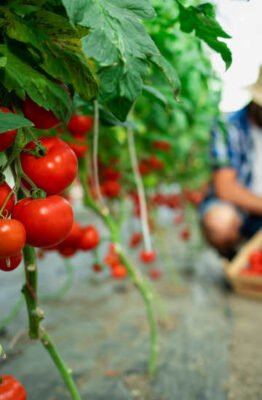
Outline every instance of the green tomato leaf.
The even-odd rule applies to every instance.
[[[99,77],[101,82],[101,86],[99,92],[99,100],[108,107],[113,114],[122,121],[126,119],[128,113],[132,105],[136,99],[141,93],[143,88],[143,78],[149,74],[149,65],[151,61],[164,70],[161,65],[163,62],[158,49],[143,25],[141,19],[150,19],[154,17],[155,13],[150,1],[146,0],[79,0],[73,2],[69,0],[62,0],[62,1],[73,24],[78,24],[90,28],[90,33],[82,40],[84,51],[87,57],[95,59],[99,66]],[[175,80],[170,79],[173,85]]]
[[[26,19],[15,13],[10,10],[6,10],[5,14],[8,21],[6,28],[6,32],[9,38],[24,44],[25,56],[28,51],[35,62],[47,73],[57,80],[71,84],[78,93],[87,100],[94,98],[97,94],[98,88],[98,84],[94,75],[94,68],[91,62],[84,55],[82,49],[81,38],[87,35],[89,30],[83,27],[73,27],[67,18],[63,16],[49,11],[36,9],[36,11],[31,13]]]
[[[8,113],[2,112],[0,109],[0,134],[7,131],[23,127],[29,126],[33,126],[33,123],[27,119],[19,115],[12,113]]]
[[[6,66],[2,67],[0,65],[0,78],[1,84],[5,87],[8,92],[15,92],[18,97],[25,100],[26,94],[35,102],[47,110],[52,110],[57,118],[67,123],[71,114],[71,102],[67,92],[62,86],[49,79],[42,73],[32,67],[14,53],[11,46],[9,48],[5,45],[0,45],[0,55],[7,58]]]
[[[214,6],[210,3],[205,3],[200,5],[196,7],[192,6],[188,7],[184,7],[179,0],[176,0],[179,6],[179,18],[181,30],[187,33],[190,33],[194,31],[196,36],[207,43],[211,48],[220,54],[226,65],[227,70],[229,68],[232,62],[232,55],[230,50],[225,42],[219,40],[218,38],[223,38],[227,39],[232,38],[222,28],[215,18],[215,10]]]

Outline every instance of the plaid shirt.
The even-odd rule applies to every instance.
[[[252,181],[252,171],[254,152],[252,151],[253,147],[253,142],[250,130],[250,123],[247,116],[247,107],[246,107],[236,112],[228,114],[226,118],[226,132],[224,133],[222,127],[217,124],[211,133],[212,137],[211,152],[211,163],[213,170],[215,170],[226,167],[234,168],[237,172],[238,181],[247,187],[251,187]]]

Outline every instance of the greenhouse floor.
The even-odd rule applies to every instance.
[[[61,355],[72,371],[83,400],[262,400],[262,323],[261,302],[238,297],[226,288],[219,260],[211,250],[203,248],[196,255],[189,269],[185,261],[182,270],[171,274],[164,272],[162,280],[154,284],[159,292],[167,315],[163,312],[159,319],[159,345],[158,366],[155,378],[150,381],[146,375],[149,346],[148,325],[143,301],[130,282],[116,282],[105,276],[97,277],[87,272],[88,257],[80,254],[73,259],[75,278],[70,290],[58,300],[44,300],[40,303],[46,314],[45,325],[55,342]],[[1,332],[0,341],[7,354],[7,360],[2,363],[1,373],[15,375],[25,386],[29,400],[62,400],[70,399],[64,385],[49,356],[40,343],[27,340],[26,334],[27,316],[24,305],[16,318]],[[51,252],[39,265],[40,277],[40,292],[53,293],[61,287],[65,280],[63,260]],[[2,319],[18,298],[22,281],[21,270],[3,276],[0,298],[0,314]]]

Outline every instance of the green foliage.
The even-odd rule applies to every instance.
[[[222,28],[215,18],[215,10],[214,6],[210,3],[204,3],[198,6],[194,7],[192,6],[188,7],[184,7],[179,0],[175,0],[178,4],[179,8],[179,18],[181,30],[187,33],[190,33],[194,31],[196,36],[206,42],[212,49],[221,54],[222,57],[226,64],[226,67],[229,68],[232,62],[232,56],[231,52],[225,42],[218,40],[218,38],[226,38],[224,39],[232,38]]]
[[[125,119],[133,103],[142,92],[143,80],[149,73],[149,62],[156,64],[163,72],[175,90],[179,88],[179,81],[174,69],[163,57],[142,24],[141,19],[151,19],[156,15],[149,0],[96,0],[78,1],[62,0],[72,23],[91,28],[90,33],[83,40],[83,48],[86,55],[95,59],[98,64],[100,81],[99,100],[104,104],[121,120]]]
[[[73,27],[66,16],[65,10],[59,1],[55,2],[18,1],[13,0],[7,5],[0,5],[0,25],[1,29],[0,58],[0,70],[1,84],[12,97],[14,93],[23,100],[27,93],[36,103],[48,110],[52,110],[57,117],[66,123],[69,119],[71,114],[71,101],[65,88],[60,85],[58,81],[68,84],[84,98],[88,101],[97,95],[98,84],[91,61],[86,58],[82,50],[81,38],[88,34],[88,29],[81,27]]]
[[[32,122],[21,116],[13,113],[5,113],[0,111],[0,134],[7,131],[23,127],[29,126],[33,126]]]

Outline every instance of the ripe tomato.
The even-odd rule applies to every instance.
[[[59,244],[58,249],[58,251],[62,256],[67,258],[72,256],[77,252],[77,248],[73,246],[61,246],[61,248]]]
[[[151,172],[150,169],[149,165],[148,165],[147,161],[143,160],[142,159],[139,163],[138,168],[139,171],[142,176],[146,176],[147,175]]]
[[[117,254],[112,254],[108,253],[104,258],[104,260],[105,264],[109,265],[112,269],[113,268],[116,266],[114,265],[118,265],[120,261],[119,260],[119,256],[118,258]]]
[[[122,279],[126,277],[127,275],[127,271],[124,265],[120,264],[116,264],[111,270],[111,275],[116,279]]]
[[[58,125],[61,121],[58,119],[56,117],[53,113],[40,106],[27,96],[22,106],[25,117],[27,118],[34,123],[34,128],[38,129],[45,130],[53,128]]]
[[[134,233],[133,233],[131,237],[129,242],[129,246],[133,248],[138,246],[142,241],[143,240],[143,236],[141,232],[136,232]]]
[[[0,152],[4,151],[12,144],[15,139],[17,131],[17,129],[13,129],[15,130],[11,130],[1,133],[0,136]],[[5,113],[10,113],[12,112],[8,109],[4,107],[0,107],[0,110]]]
[[[184,228],[180,233],[180,236],[181,240],[186,241],[188,241],[190,239],[191,233],[189,229],[188,228]]]
[[[153,147],[158,150],[168,151],[172,148],[171,147],[170,143],[163,141],[154,141],[153,143]]]
[[[23,248],[25,244],[26,238],[26,232],[24,227],[22,223],[15,219],[0,219],[0,258],[4,258],[13,256],[18,254]]]
[[[78,222],[74,220],[72,228],[69,234],[64,241],[59,244],[59,247],[65,246],[63,247],[69,247],[76,246],[82,234],[82,228]]]
[[[120,173],[117,171],[109,167],[108,167],[103,170],[103,174],[105,177],[106,178],[110,180],[118,180],[120,177]]]
[[[151,155],[148,159],[148,163],[151,168],[154,169],[159,170],[157,169],[162,169],[164,164],[163,165],[163,161],[162,161],[155,156],[156,155]]]
[[[78,159],[82,158],[87,152],[88,150],[88,145],[84,144],[80,144],[69,142],[68,143],[68,144],[72,150],[73,150],[75,154]],[[87,140],[83,137],[79,136],[76,136],[73,138],[79,142],[84,142]]]
[[[142,262],[146,263],[150,263],[154,261],[155,261],[156,257],[156,253],[154,251],[150,251],[142,250],[140,253],[140,258]]]
[[[71,132],[74,137],[82,137],[92,129],[93,122],[93,118],[91,116],[85,115],[80,115],[74,114],[70,120],[68,124],[67,129]]]
[[[73,182],[77,175],[78,164],[76,156],[70,147],[62,139],[51,137],[38,139],[47,150],[46,154],[41,157],[37,157],[25,151],[22,152],[20,157],[23,170],[26,175],[34,182],[36,186],[45,191],[49,195],[61,193],[64,190]],[[27,144],[24,150],[36,149],[36,144],[32,141]]]
[[[26,400],[27,396],[24,388],[20,382],[15,378],[11,376],[3,375],[2,378],[2,383],[0,383],[0,399],[3,400]]]
[[[158,280],[160,279],[162,275],[161,271],[157,268],[154,268],[150,270],[149,275],[152,280]]]
[[[119,195],[121,188],[120,182],[117,180],[108,180],[104,182],[102,186],[103,188],[103,192],[107,197],[112,198],[116,197]]]
[[[99,273],[103,270],[102,269],[99,264],[94,264],[93,266],[93,270],[95,273]]]
[[[20,264],[22,260],[22,252],[20,252],[20,253],[16,255],[9,258],[9,260],[6,258],[4,258],[0,259],[0,270],[8,272],[13,270],[17,268]]]
[[[249,257],[249,261],[251,269],[262,264],[262,255],[260,251],[254,251]]]
[[[12,190],[9,185],[5,182],[0,185],[0,210],[1,210],[8,196],[11,192]],[[12,212],[14,207],[15,201],[15,196],[13,193],[9,198],[2,213],[3,216],[5,217],[9,216]]]
[[[26,232],[26,242],[30,245],[36,247],[49,247],[61,243],[69,234],[72,228],[73,222],[73,211],[69,202],[60,196],[53,195],[55,196],[49,196],[44,199],[38,199],[34,200],[30,198],[23,199],[16,204],[13,213],[13,217],[19,220],[24,225]]]
[[[78,242],[78,248],[84,250],[91,250],[95,248],[99,244],[100,238],[99,234],[97,230],[94,226],[86,226],[82,231],[81,236]]]

